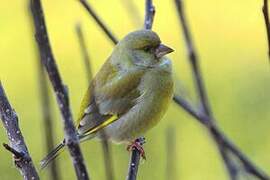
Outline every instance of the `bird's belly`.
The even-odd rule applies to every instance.
[[[105,128],[104,131],[107,137],[107,139],[116,143],[127,143],[144,134],[148,130],[157,124],[161,119],[165,113],[171,100],[171,93],[164,95],[165,94],[160,95],[156,94],[152,96],[145,97],[144,100],[137,104],[132,108],[118,120],[113,123]]]

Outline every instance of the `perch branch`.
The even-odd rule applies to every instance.
[[[268,54],[270,60],[270,28],[269,15],[268,4],[268,0],[264,0],[262,11],[263,12],[265,24],[267,33],[268,47]]]
[[[114,44],[117,44],[117,40],[115,36],[112,33],[106,26],[103,22],[98,16],[94,10],[92,8],[89,3],[88,4],[86,0],[80,0],[80,2],[82,5],[87,11],[91,16],[97,23],[102,30],[102,31],[106,32],[105,33]]]
[[[87,84],[90,83],[91,80],[93,76],[92,73],[91,69],[91,65],[88,51],[87,50],[86,43],[82,29],[80,24],[77,24],[76,29],[78,40],[79,40],[80,48],[84,57],[83,59],[84,61],[84,65],[86,74]],[[104,163],[105,167],[105,171],[107,179],[108,180],[114,180],[114,175],[111,151],[110,146],[107,140],[104,139],[101,143],[103,151]]]
[[[25,180],[37,180],[40,178],[39,177],[36,170],[34,166],[23,137],[19,127],[18,118],[16,113],[11,106],[7,98],[4,90],[0,81],[0,118],[2,119],[3,125],[6,130],[8,137],[10,146],[6,144],[2,144],[6,149],[7,150],[13,154],[15,164],[18,169]]]
[[[126,180],[135,180],[137,179],[137,175],[139,166],[140,160],[141,155],[138,149],[134,147],[132,150],[132,151],[129,164],[128,174]],[[143,137],[141,137],[135,140],[135,141],[141,145],[142,146],[145,142],[145,138]]]
[[[270,179],[259,170],[225,137],[217,127],[215,124],[215,120],[212,115],[210,107],[201,74],[194,46],[191,38],[190,33],[185,16],[183,9],[183,4],[182,0],[175,0],[176,7],[179,17],[180,22],[182,26],[183,31],[186,45],[188,54],[192,69],[195,83],[198,95],[200,99],[202,111],[199,109],[200,113],[195,113],[196,116],[200,114],[203,114],[202,122],[206,127],[215,141],[221,154],[230,176],[231,180],[235,180],[238,172],[237,165],[230,159],[228,153],[232,152],[242,163],[246,171],[255,176],[262,179]],[[195,110],[190,110],[187,112],[191,113],[196,112]],[[188,104],[182,102],[178,105]],[[178,100],[175,97],[174,100]],[[179,100],[175,102],[179,102]]]
[[[73,120],[69,104],[69,100],[67,90],[63,84],[54,58],[52,52],[49,42],[44,16],[40,0],[31,0],[31,8],[35,27],[36,35],[35,35],[41,57],[42,62],[46,69],[55,92],[60,111],[61,111],[64,126],[65,136],[65,141],[72,159],[73,161],[73,165],[76,171],[77,179],[83,180],[87,180],[89,179],[87,171],[81,151],[79,146],[79,142],[74,125],[73,124]]]

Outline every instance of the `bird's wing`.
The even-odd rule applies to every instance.
[[[106,66],[111,66],[113,66],[109,64],[105,64],[94,80],[92,82],[82,102],[81,111],[79,115],[78,124],[78,130],[79,134],[90,134],[94,133],[116,120],[120,117],[132,107],[136,104],[137,99],[141,96],[142,92],[139,91],[138,88],[142,76],[144,72],[141,70],[131,70],[127,72],[120,71],[102,72]],[[109,69],[113,69],[112,67]]]

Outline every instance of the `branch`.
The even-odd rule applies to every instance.
[[[145,3],[146,3],[145,6],[145,15],[144,28],[146,29],[150,29],[151,31],[153,22],[154,18],[155,12],[155,7],[153,5],[152,0],[146,0]]]
[[[49,42],[44,16],[40,0],[31,0],[31,7],[36,33],[36,38],[40,53],[42,62],[46,69],[55,92],[60,111],[61,111],[64,126],[65,136],[65,141],[72,159],[73,161],[73,165],[76,171],[77,179],[83,180],[87,180],[89,179],[87,171],[81,151],[79,146],[79,142],[74,125],[73,124],[73,120],[69,104],[69,100],[68,96],[67,91],[63,84],[54,58],[52,52]]]
[[[117,44],[117,39],[112,33],[105,25],[102,20],[98,17],[96,13],[92,8],[89,3],[88,4],[86,0],[80,0],[80,2],[87,11],[91,16],[97,23],[99,26],[105,33],[114,44]]]
[[[267,33],[268,47],[268,54],[270,60],[270,26],[269,17],[268,4],[268,0],[264,0],[264,2],[262,10],[264,17],[265,24]]]
[[[76,29],[77,34],[80,46],[82,53],[84,56],[84,64],[86,75],[87,83],[91,83],[90,82],[92,79],[92,74],[90,62],[89,54],[87,50],[86,43],[82,29],[80,24],[77,24]],[[112,158],[110,148],[110,146],[107,140],[105,139],[101,141],[101,145],[102,145],[104,161],[105,169],[106,176],[108,180],[114,180],[114,175]]]
[[[129,165],[128,174],[126,180],[136,180],[137,178],[138,169],[141,155],[138,149],[137,148],[133,148],[132,151],[130,160]],[[139,143],[142,146],[145,142],[145,138],[143,137],[141,137],[135,140],[135,141]]]
[[[40,178],[39,177],[36,170],[34,166],[23,137],[19,127],[17,114],[16,113],[11,106],[7,98],[4,90],[0,81],[0,118],[2,119],[3,125],[6,130],[8,137],[10,145],[10,146],[6,144],[3,144],[4,147],[13,154],[15,164],[18,169],[25,180],[37,180]]]
[[[183,100],[176,97],[174,99],[178,104],[182,106],[186,109],[188,109],[188,112],[202,122],[203,126],[204,124],[215,141],[221,154],[230,176],[231,180],[236,179],[236,174],[240,171],[237,166],[229,157],[230,152],[240,160],[244,167],[247,172],[259,178],[264,180],[269,178],[264,174],[243,155],[220,131],[215,124],[215,120],[212,115],[210,105],[209,105],[207,96],[202,78],[201,72],[198,63],[197,57],[194,46],[192,41],[183,9],[183,4],[182,0],[175,0],[176,7],[179,17],[180,22],[182,26],[183,31],[186,45],[188,54],[192,69],[197,92],[199,96],[201,104],[202,112],[199,110],[189,109],[193,107],[191,106]]]

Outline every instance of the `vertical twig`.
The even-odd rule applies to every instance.
[[[36,35],[35,35],[39,49],[41,57],[42,62],[46,69],[56,95],[57,101],[59,105],[59,108],[61,112],[64,125],[65,137],[65,141],[72,159],[73,161],[73,165],[76,171],[77,179],[83,180],[87,180],[89,179],[87,171],[81,151],[79,145],[79,143],[75,128],[73,124],[73,120],[69,104],[69,100],[66,87],[64,86],[62,81],[54,58],[52,52],[49,42],[49,40],[45,23],[44,15],[41,4],[40,0],[31,0],[31,8],[35,27]]]
[[[84,57],[84,65],[86,73],[87,84],[90,83],[91,80],[93,76],[92,74],[90,62],[89,53],[88,54],[86,43],[82,29],[80,24],[77,24],[76,29],[77,34],[81,50]],[[103,155],[105,168],[105,172],[106,174],[107,180],[114,180],[114,175],[112,158],[110,146],[107,140],[102,140],[101,143],[103,151]]]
[[[264,17],[265,24],[266,28],[267,35],[268,47],[268,51],[269,61],[270,59],[270,28],[269,15],[268,4],[268,0],[263,0],[264,3],[263,4],[262,10]]]
[[[8,137],[10,146],[6,144],[3,144],[4,147],[13,154],[15,164],[18,169],[25,180],[37,180],[40,178],[39,177],[36,170],[34,166],[26,145],[24,141],[24,139],[19,127],[18,118],[16,113],[12,107],[11,106],[7,98],[4,90],[0,81],[0,118],[2,119],[3,125],[6,130]]]
[[[241,159],[244,155],[231,143],[225,137],[220,131],[215,124],[215,121],[211,112],[211,111],[201,74],[194,46],[189,31],[183,8],[182,0],[175,0],[176,7],[179,17],[180,22],[182,26],[183,31],[186,45],[188,54],[192,69],[197,92],[199,96],[202,110],[198,113],[195,113],[197,117],[198,117],[207,128],[212,137],[215,141],[221,154],[228,171],[231,180],[235,180],[237,177],[238,169],[237,165],[230,159],[229,152],[233,152],[234,155],[240,159],[244,166],[246,171],[262,179],[268,179],[268,177],[261,172],[245,158]],[[181,106],[185,105],[184,109],[187,108],[187,103],[181,99],[176,97],[174,98]],[[193,112],[189,110],[188,113],[194,113]]]
[[[153,5],[152,0],[146,0],[145,3],[145,15],[144,28],[147,29],[152,29],[153,22],[155,13],[155,7]]]
[[[102,31],[104,31],[111,41],[115,44],[117,44],[117,42],[118,42],[116,38],[112,33],[105,25],[103,22],[97,15],[90,5],[86,0],[80,0],[80,2],[87,11],[91,16],[96,21],[99,26],[100,28],[101,26]]]
[[[42,116],[44,131],[44,136],[46,147],[45,146],[46,152],[47,153],[49,153],[54,147],[55,142],[54,141],[55,133],[53,129],[52,113],[51,110],[48,86],[44,70],[40,59],[37,63],[38,75],[38,83],[41,101],[40,104],[42,111]],[[59,172],[60,172],[56,161],[52,161],[50,168],[49,166],[50,178],[52,180],[59,180],[60,178]]]

